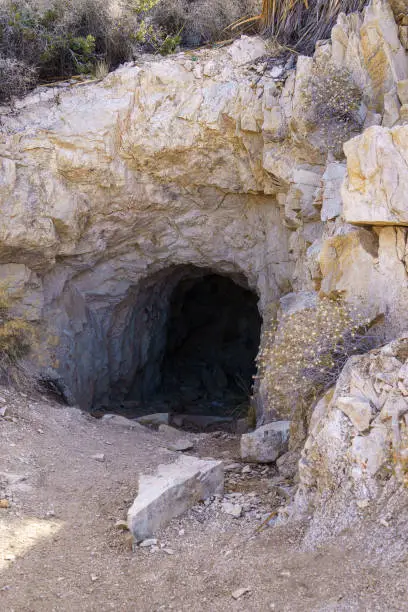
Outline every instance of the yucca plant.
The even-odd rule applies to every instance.
[[[236,29],[248,24],[258,22],[262,32],[275,37],[282,43],[293,47],[304,53],[313,52],[316,42],[329,37],[332,28],[336,22],[339,13],[349,13],[359,11],[367,4],[368,0],[263,0],[262,12],[258,16],[251,18],[244,18],[231,26]]]

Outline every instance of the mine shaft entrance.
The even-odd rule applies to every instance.
[[[162,363],[162,379],[157,393],[171,402],[173,411],[236,416],[246,411],[256,369],[255,361],[260,339],[261,320],[257,307],[257,297],[250,291],[241,287],[228,278],[216,275],[207,275],[200,279],[181,281],[173,292],[170,304],[165,351]]]
[[[127,416],[138,416],[149,413],[166,412],[176,415],[189,414],[239,418],[247,414],[256,366],[255,361],[259,346],[262,320],[258,310],[258,296],[248,288],[243,278],[234,279],[209,272],[194,269],[175,280],[165,299],[165,278],[161,279],[163,290],[155,302],[156,306],[161,305],[161,323],[150,331],[158,337],[151,339],[151,345],[155,348],[143,371],[138,371],[117,411]],[[142,386],[145,390],[141,397],[140,390]],[[149,385],[145,384],[147,373]]]

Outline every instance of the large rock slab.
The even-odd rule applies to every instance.
[[[351,140],[344,145],[347,161],[348,176],[345,181],[342,192],[343,198],[343,213],[346,221],[350,223],[369,225],[408,225],[408,202],[406,196],[408,189],[408,125],[402,125],[390,129],[377,126],[373,126],[365,131],[362,135]]]
[[[128,526],[136,541],[141,541],[152,536],[172,519],[179,516],[196,503],[216,494],[222,494],[224,483],[223,463],[220,461],[199,459],[191,456],[181,456],[175,463],[159,466],[157,475],[141,475],[139,481],[139,492],[128,513]]]
[[[242,435],[241,440],[241,456],[245,461],[264,463],[273,463],[277,458],[288,450],[290,421],[275,421],[262,426],[250,433]]]

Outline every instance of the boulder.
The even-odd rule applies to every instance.
[[[241,436],[241,457],[246,461],[264,463],[273,463],[277,458],[288,450],[290,421],[275,421],[262,426],[258,428],[253,432]]]
[[[197,503],[214,495],[223,493],[224,481],[223,463],[220,461],[199,459],[188,455],[183,455],[176,462],[166,465],[160,465],[156,475],[141,475],[139,479],[139,492],[133,504],[128,512],[127,521],[130,530],[137,543],[153,536],[158,530],[166,525],[172,519],[180,515]]]

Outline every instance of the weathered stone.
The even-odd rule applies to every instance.
[[[317,293],[310,291],[301,291],[303,292],[289,293],[282,297],[279,302],[280,306],[280,310],[278,316],[284,315],[289,316],[297,312],[302,310],[315,308],[317,304]]]
[[[351,460],[356,463],[359,473],[367,473],[371,476],[375,475],[384,463],[387,456],[387,430],[383,427],[377,426],[372,430],[368,436],[356,436],[353,440],[351,447]]]
[[[140,475],[138,495],[128,513],[127,521],[130,529],[136,541],[140,541],[153,536],[156,531],[197,503],[213,495],[223,493],[223,464],[219,461],[203,460],[190,456],[183,455],[175,463],[159,466],[157,474],[153,476]]]
[[[323,200],[321,212],[321,218],[323,222],[333,219],[342,213],[342,205],[341,188],[347,169],[344,163],[333,162],[328,164],[322,178],[323,184]]]
[[[344,184],[342,192],[344,205],[344,216],[347,222],[368,225],[408,225],[408,204],[405,196],[408,188],[408,125],[403,125],[388,129],[375,126],[367,129],[363,134],[351,140],[344,145],[347,158],[348,176]]]
[[[243,587],[245,588],[240,588],[232,592],[232,598],[236,600],[240,599],[243,596],[247,594],[251,593],[251,589],[247,587]]]
[[[279,473],[283,478],[292,479],[297,475],[298,469],[298,465],[300,457],[300,453],[297,451],[290,451],[280,456],[276,461],[276,463]]]
[[[401,104],[398,98],[397,92],[394,87],[391,91],[387,92],[384,96],[384,113],[382,119],[382,126],[387,128],[391,128],[398,122],[400,118],[400,114]]]
[[[238,66],[254,61],[260,57],[266,56],[267,48],[265,42],[258,38],[255,43],[253,39],[246,36],[242,36],[236,45],[231,46],[228,50],[228,52],[231,56],[233,63]]]
[[[137,422],[143,425],[150,425],[154,426],[167,425],[169,424],[169,413],[154,413],[137,418]]]
[[[105,462],[106,457],[105,456],[103,453],[98,453],[92,456],[92,458],[96,461],[101,462]]]
[[[236,472],[241,470],[242,468],[242,464],[238,463],[230,463],[232,464],[228,464],[224,467],[224,471],[227,472]]]
[[[230,417],[225,417],[214,415],[205,415],[185,414],[180,415],[175,415],[171,418],[173,423],[180,427],[185,426],[193,426],[202,429],[210,429],[216,427],[222,427],[222,425],[227,425],[232,424],[234,418]]]
[[[177,440],[176,440],[168,445],[167,448],[172,451],[177,452],[183,452],[189,450],[191,450],[194,446],[194,444],[189,440],[185,438],[181,438]]]
[[[154,546],[156,546],[158,541],[156,538],[147,538],[149,539],[145,539],[138,545],[142,548],[148,548]]]
[[[235,518],[237,518],[241,517],[242,513],[242,506],[238,504],[231,503],[231,502],[226,501],[222,503],[222,508],[223,512]]]
[[[359,311],[370,319],[380,316],[387,312],[387,331],[390,337],[400,334],[406,328],[407,322],[399,305],[408,301],[408,289],[406,281],[405,253],[406,251],[405,230],[401,228],[384,227],[372,232],[362,228],[342,232],[324,241],[319,256],[319,262],[322,274],[321,290],[324,295],[342,294],[347,301],[354,302]]]
[[[337,398],[336,403],[337,408],[347,415],[356,429],[360,432],[367,430],[373,417],[373,410],[370,402],[366,397],[350,396],[344,396]]]
[[[382,421],[393,420],[397,424],[401,416],[402,416],[408,412],[408,398],[402,397],[399,394],[397,395],[390,394],[387,398],[382,409],[380,413],[380,420]]]
[[[161,424],[158,428],[159,433],[163,435],[167,440],[169,440],[173,441],[178,440],[182,437],[183,433],[178,429],[169,425],[165,424]]]
[[[406,80],[400,81],[397,84],[397,90],[400,101],[402,105],[404,104],[408,104],[408,79],[404,79]]]
[[[102,421],[110,425],[121,427],[127,427],[125,428],[135,429],[139,427],[142,428],[140,424],[134,420],[129,419],[120,415],[112,414],[106,414],[102,416]]]
[[[398,373],[401,369],[401,360],[408,361],[408,338],[406,334],[391,343],[362,355],[350,358],[339,378],[335,388],[330,392],[333,396],[312,425],[299,462],[299,487],[289,511],[291,517],[312,516],[306,540],[316,542],[335,535],[359,519],[357,509],[367,507],[358,503],[370,498],[370,509],[380,508],[382,513],[388,504],[395,510],[395,491],[401,490],[401,500],[403,504],[404,470],[404,455],[408,441],[405,434],[403,419],[408,410],[408,403],[398,390]],[[376,380],[395,372],[396,376],[388,377],[390,390],[383,393],[382,404],[373,390]],[[351,429],[349,419],[353,422],[357,430]],[[384,489],[385,474],[388,484]]]
[[[255,430],[254,432],[242,435],[241,440],[241,456],[243,460],[262,463],[272,463],[281,455],[287,451],[289,436],[290,421],[275,421],[262,426]]]

